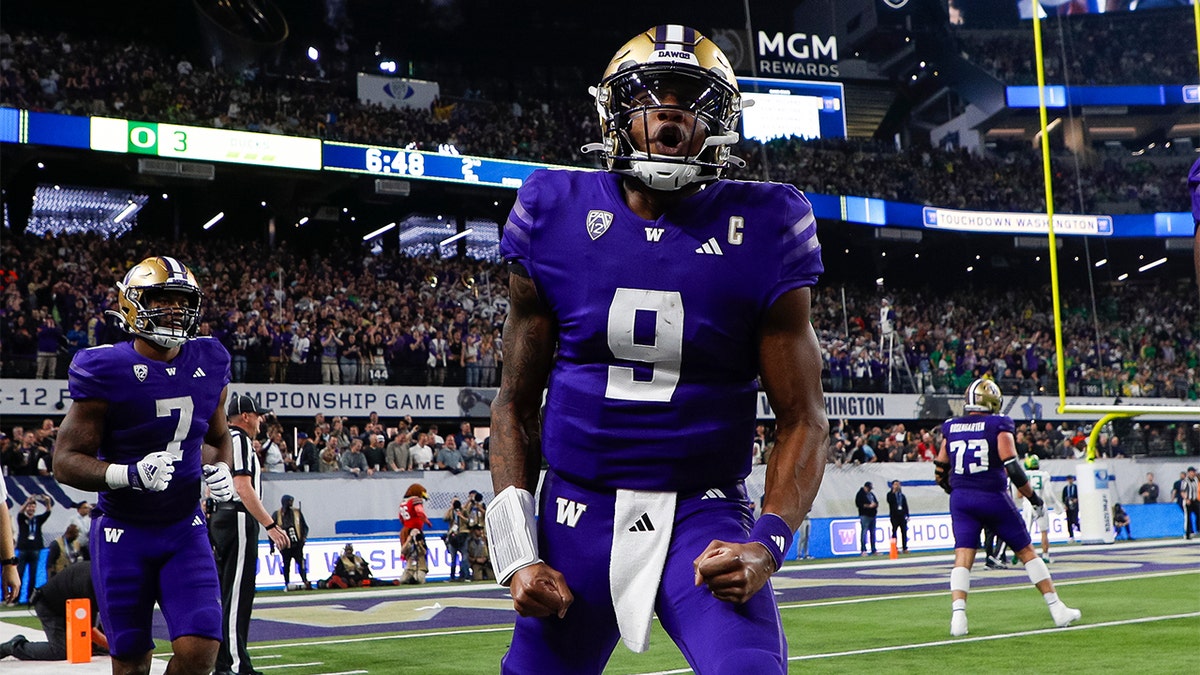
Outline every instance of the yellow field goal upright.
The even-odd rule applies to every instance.
[[[1041,24],[1035,5],[1032,21],[1034,38],[1041,147],[1048,230],[1049,258],[1053,307],[1058,393],[1058,413],[1095,414],[1100,417],[1089,434],[1086,458],[1089,463],[1096,460],[1096,446],[1102,426],[1115,419],[1133,417],[1145,414],[1191,416],[1200,420],[1200,406],[1161,406],[1118,404],[1070,404],[1066,403],[1065,368],[1061,305],[1058,272],[1058,261],[1054,220],[1054,211],[1049,134],[1045,90],[1045,74]],[[1200,1],[1193,4],[1194,23],[1198,49],[1198,73],[1200,73]]]

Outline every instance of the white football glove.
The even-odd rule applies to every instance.
[[[1044,504],[1034,507],[1033,514],[1035,519],[1040,519],[1046,515],[1046,508]]]
[[[228,466],[225,462],[219,462],[214,465],[206,464],[202,467],[206,483],[210,491],[212,498],[219,502],[226,502],[231,500],[234,492],[234,488],[232,480],[232,475]]]
[[[159,492],[167,489],[175,469],[174,463],[177,458],[168,451],[159,451],[146,456],[135,464],[128,465],[128,474],[129,484],[133,489]]]

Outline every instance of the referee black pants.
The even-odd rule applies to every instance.
[[[210,519],[209,530],[215,553],[222,594],[222,641],[216,661],[216,673],[237,673],[244,674],[253,672],[247,648],[248,631],[255,592],[256,562],[260,524],[243,510],[220,506]]]

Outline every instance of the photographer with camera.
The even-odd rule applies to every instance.
[[[446,512],[444,518],[448,529],[444,539],[447,553],[447,561],[450,567],[450,581],[453,582],[460,579],[465,582],[471,581],[467,544],[469,537],[469,515],[462,502],[459,498],[455,497],[450,508]]]
[[[400,584],[421,584],[425,582],[429,567],[427,555],[428,551],[426,542],[423,532],[419,529],[409,530],[408,537],[402,547],[402,554],[405,560],[405,566],[404,571],[399,581]]]
[[[16,546],[18,561],[18,576],[24,580],[28,570],[28,580],[25,584],[25,588],[32,589],[37,576],[40,553],[45,546],[43,534],[44,523],[49,519],[54,502],[47,494],[29,495],[17,517],[18,531]],[[38,502],[44,506],[44,511],[39,515],[35,515]]]

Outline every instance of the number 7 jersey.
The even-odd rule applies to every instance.
[[[195,338],[183,344],[177,357],[170,362],[155,361],[137,353],[131,341],[82,350],[75,355],[69,370],[68,386],[73,399],[102,399],[109,403],[97,458],[111,463],[131,464],[154,452],[167,451],[179,458],[167,489],[161,492],[139,491],[129,488],[99,492],[98,511],[129,522],[153,524],[168,523],[191,517],[201,497],[201,445],[224,388],[230,380],[230,356],[220,341],[210,338]]]
[[[500,249],[505,260],[523,265],[557,322],[559,346],[548,387],[541,448],[551,468],[571,481],[596,487],[675,491],[702,490],[749,474],[756,416],[759,332],[768,307],[786,291],[813,285],[823,270],[812,207],[800,192],[790,185],[723,180],[711,183],[656,220],[643,220],[626,206],[617,174],[539,169],[523,185],[505,227]]]

